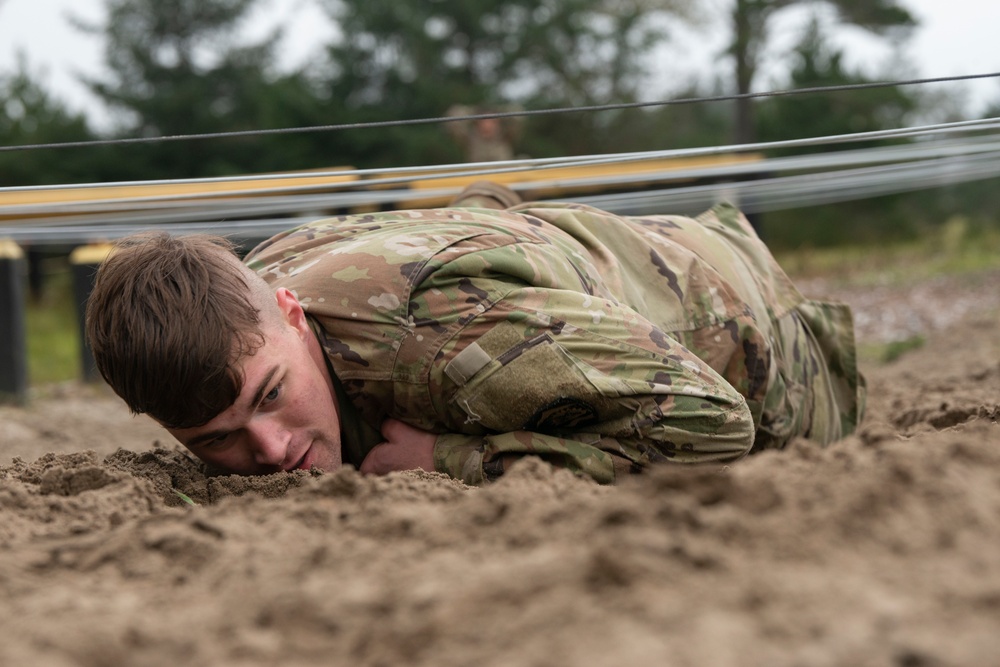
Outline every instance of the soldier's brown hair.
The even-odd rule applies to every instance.
[[[239,261],[228,239],[207,235],[171,236],[161,231],[134,235],[121,240],[98,270],[86,310],[86,335],[101,375],[134,412],[147,414],[169,428],[187,428],[203,425],[234,403],[245,381],[237,362],[263,345],[261,291],[267,286]]]

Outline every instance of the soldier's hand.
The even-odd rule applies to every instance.
[[[434,471],[433,448],[438,435],[415,428],[396,419],[387,419],[382,423],[381,432],[386,441],[375,446],[366,457],[359,468],[363,474],[384,474],[395,471],[422,469],[426,471]]]

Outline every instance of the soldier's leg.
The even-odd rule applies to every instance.
[[[503,210],[523,202],[517,193],[503,185],[489,181],[478,181],[469,185],[453,199],[449,202],[448,207],[473,207]]]

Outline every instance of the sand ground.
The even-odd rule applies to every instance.
[[[131,416],[103,389],[68,385],[39,392],[26,408],[0,407],[0,665],[86,666],[455,665],[899,666],[1000,665],[1000,342],[997,300],[1000,272],[894,288],[850,290],[813,280],[806,290],[844,299],[856,307],[862,342],[925,334],[928,343],[889,364],[865,362],[870,391],[868,419],[856,435],[822,449],[807,440],[721,468],[661,468],[612,488],[602,487],[529,459],[492,486],[472,489],[437,474],[413,473],[366,479],[347,469],[333,474],[285,473],[261,478],[209,477],[149,421]]]

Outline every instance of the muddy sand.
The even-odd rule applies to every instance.
[[[68,386],[45,390],[25,408],[0,407],[0,665],[88,666],[449,665],[931,666],[1000,664],[1000,322],[995,305],[999,274],[972,281],[917,287],[872,301],[872,290],[837,295],[858,306],[861,338],[883,338],[885,322],[900,320],[927,337],[927,344],[888,364],[865,363],[870,389],[869,415],[858,434],[825,448],[800,440],[784,451],[763,453],[727,467],[660,468],[613,488],[601,487],[529,458],[492,486],[472,489],[437,474],[409,473],[367,479],[348,469],[334,474],[282,474],[259,478],[211,477],[144,419],[134,419],[102,389]],[[919,314],[953,312],[946,322]]]

